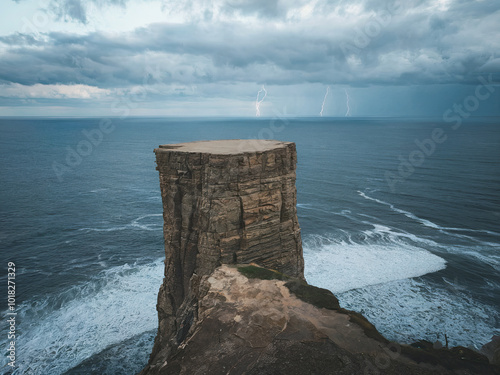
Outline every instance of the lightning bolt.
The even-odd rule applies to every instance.
[[[328,95],[330,87],[328,85],[326,91],[322,104],[320,114],[321,118],[323,116],[324,104],[325,106],[326,99]]]
[[[346,102],[347,110],[345,116],[346,117],[350,116],[350,110],[349,101],[349,97],[348,93],[346,89],[344,89],[346,96]]]
[[[256,107],[256,117],[260,117],[260,105],[264,100],[267,95],[267,92],[264,86],[264,84],[261,89],[258,91],[256,101],[255,103]],[[263,90],[264,94],[261,100],[259,100],[259,96]]]

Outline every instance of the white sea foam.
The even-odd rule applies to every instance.
[[[312,205],[308,204],[303,204],[297,203],[297,204],[296,206],[300,208],[308,208]]]
[[[314,285],[328,289],[335,293],[343,292],[349,290],[384,283],[391,281],[416,277],[441,270],[446,267],[446,260],[426,250],[400,241],[377,242],[368,240],[361,242],[355,242],[349,237],[341,240],[326,239],[319,247],[305,243],[304,255],[306,267],[305,274],[308,281]]]
[[[440,229],[439,225],[436,224],[428,220],[420,218],[408,211],[403,210],[396,207],[392,204],[375,198],[373,198],[358,190],[358,194],[365,199],[373,201],[383,205],[389,206],[392,211],[396,212],[401,213],[409,218],[419,222],[424,225],[428,227],[436,229]]]
[[[162,223],[143,223],[144,219],[146,219],[149,217],[161,217],[164,215],[160,214],[148,214],[150,215],[145,215],[133,220],[130,225],[144,230],[155,230],[162,229]]]
[[[368,200],[382,204],[389,207],[393,211],[404,215],[409,218],[418,222],[429,228],[436,229],[443,233],[453,236],[457,237],[464,238],[477,242],[491,245],[491,243],[487,243],[474,237],[468,236],[463,234],[459,234],[459,232],[466,233],[485,233],[491,236],[499,236],[500,238],[500,233],[484,229],[457,228],[449,227],[444,227],[432,222],[431,220],[423,219],[412,213],[398,208],[392,204],[376,198],[371,197],[360,191],[357,193],[362,197]]]
[[[100,188],[91,190],[90,189],[90,193],[97,193],[107,191],[110,189],[108,188]]]
[[[445,260],[429,252],[428,248],[439,248],[439,251],[455,252],[478,259],[499,269],[499,256],[484,256],[480,252],[455,246],[448,246],[382,225],[364,222],[373,226],[373,229],[362,231],[363,236],[357,236],[357,240],[353,240],[353,235],[340,230],[335,237],[314,236],[304,240],[305,274],[308,282],[314,285],[329,289],[337,295],[342,306],[362,313],[388,338],[399,342],[408,343],[421,339],[444,341],[444,333],[449,339],[451,345],[475,346],[477,349],[490,340],[493,334],[499,334],[497,327],[500,316],[496,308],[479,302],[471,296],[466,288],[461,286],[460,280],[445,280],[442,286],[434,286],[416,277],[444,269],[447,265]]]
[[[342,307],[361,312],[387,338],[402,343],[410,343],[424,338],[432,342],[439,340],[444,344],[446,334],[451,346],[461,345],[478,349],[487,342],[491,340],[492,335],[500,333],[497,328],[500,315],[494,307],[480,303],[469,295],[465,288],[461,287],[458,280],[454,282],[447,280],[444,287],[436,287],[415,279],[405,279],[336,294]]]
[[[389,207],[393,211],[402,214],[411,219],[421,223],[425,226],[442,231],[442,232],[456,236],[470,239],[475,240],[475,238],[469,236],[461,235],[457,233],[448,233],[451,232],[479,233],[484,233],[495,236],[500,236],[500,233],[488,230],[476,229],[465,228],[445,227],[439,225],[426,219],[421,218],[410,212],[396,207],[392,204],[376,198],[371,197],[360,191],[358,191],[358,194],[365,199],[370,200]]]
[[[19,318],[21,323],[18,328],[22,330],[17,342],[18,369],[13,374],[60,374],[77,365],[82,361],[112,345],[157,327],[157,315],[155,309],[157,295],[163,276],[163,260],[159,259],[153,263],[141,266],[127,265],[111,268],[103,272],[96,278],[86,284],[71,288],[56,296],[39,301],[32,301],[19,307],[20,311]]]
[[[149,215],[144,215],[137,218],[133,220],[128,224],[120,226],[115,226],[104,228],[93,228],[87,227],[78,229],[81,231],[107,232],[119,231],[126,230],[134,229],[143,230],[149,231],[162,230],[162,221],[155,223],[148,222],[144,223],[145,219],[152,217],[161,217],[163,214],[147,214]]]
[[[377,241],[387,241],[397,243],[401,241],[410,240],[412,243],[419,244],[439,250],[440,253],[447,253],[458,254],[463,257],[468,257],[485,264],[487,264],[499,271],[500,271],[500,256],[498,256],[499,244],[479,241],[479,245],[467,245],[469,246],[442,244],[436,242],[431,239],[405,232],[393,229],[379,224],[375,224],[367,221],[361,221],[362,223],[373,226],[373,229],[362,231],[367,239],[371,239]]]
[[[373,226],[373,229],[363,231],[366,237],[375,240],[381,239],[385,241],[389,241],[397,243],[401,240],[410,240],[415,243],[422,244],[426,246],[445,248],[446,246],[440,244],[428,238],[422,236],[418,236],[407,232],[393,229],[383,225],[373,223],[366,221],[360,221],[364,224]]]
[[[496,270],[500,272],[500,258],[498,255],[487,252],[485,248],[477,249],[473,248],[475,247],[470,247],[456,246],[449,249],[450,252],[454,252],[464,256],[470,257],[483,263],[491,266]],[[498,251],[498,244],[495,250],[494,248],[493,251]]]

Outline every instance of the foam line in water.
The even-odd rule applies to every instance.
[[[146,230],[153,230],[162,229],[162,223],[158,224],[157,223],[149,224],[142,224],[141,221],[149,217],[161,217],[164,215],[160,214],[148,214],[150,215],[145,215],[133,220],[130,225],[134,227],[135,227]]]
[[[19,306],[19,329],[23,331],[18,340],[18,367],[14,374],[61,374],[88,358],[110,346],[121,342],[136,335],[155,329],[157,325],[157,315],[155,310],[157,294],[162,281],[164,265],[162,258],[148,265],[134,266],[126,265],[112,268],[102,272],[99,276],[86,284],[74,287],[58,295],[44,300],[32,301]]]
[[[477,249],[470,247],[457,246],[457,247],[450,249],[459,254],[465,256],[473,258],[485,264],[488,264],[496,270],[500,272],[500,257],[497,255],[488,251],[484,248]],[[498,251],[498,244],[497,248],[492,251]]]
[[[363,234],[367,237],[375,240],[379,239],[387,241],[397,242],[401,240],[410,240],[415,243],[422,244],[429,246],[443,248],[448,248],[430,239],[415,235],[414,234],[399,230],[397,231],[384,225],[376,224],[366,221],[362,220],[361,223],[373,226],[373,229],[363,231]]]
[[[304,247],[305,269],[306,280],[314,285],[328,289],[335,293],[368,286],[385,283],[396,280],[416,277],[441,270],[446,267],[446,261],[442,258],[433,254],[426,250],[400,241],[387,242],[367,240],[362,242],[356,242],[348,238],[343,240],[325,239],[320,247],[313,248],[306,242]]]
[[[137,218],[133,220],[127,225],[111,227],[107,228],[91,228],[87,227],[78,229],[81,231],[108,232],[119,231],[125,230],[136,229],[149,231],[162,230],[162,223],[147,223],[145,224],[141,222],[149,217],[153,217],[164,216],[161,214],[147,214],[149,215],[144,215]]]
[[[368,196],[364,193],[358,190],[358,194],[362,197],[368,200],[370,200],[383,205],[389,206],[391,210],[402,214],[414,220],[419,222],[424,225],[429,227],[431,228],[438,229],[442,228],[436,224],[428,220],[420,218],[408,211],[403,210],[395,207],[393,204],[374,198]]]
[[[345,209],[338,211],[329,210],[322,207],[314,206],[310,204],[297,204],[297,207],[300,208],[307,210],[317,211],[340,216],[347,218],[354,221],[359,221],[354,217],[353,216],[351,210]]]
[[[440,230],[448,234],[446,231],[457,232],[482,233],[489,234],[495,236],[500,236],[500,233],[492,231],[479,229],[479,230],[472,229],[466,228],[442,227],[437,224],[426,219],[421,218],[408,211],[403,210],[396,207],[392,204],[369,196],[362,192],[358,190],[358,194],[365,199],[370,200],[389,207],[393,211],[404,215],[409,218],[418,222],[430,228]],[[467,236],[462,236],[470,239],[474,239],[474,238]],[[461,236],[457,234],[453,234],[453,235]]]
[[[110,189],[108,188],[100,188],[91,190],[90,189],[90,193],[97,193],[107,191]]]
[[[397,231],[386,226],[376,224],[366,221],[360,221],[363,223],[375,227],[370,230],[366,230],[362,232],[367,238],[371,240],[397,243],[401,241],[410,241],[415,244],[421,244],[436,249],[442,252],[457,254],[463,257],[469,257],[489,265],[500,272],[500,258],[498,255],[498,244],[495,244],[481,241],[479,245],[469,245],[465,246],[459,245],[440,244],[431,239],[416,235],[403,231]]]

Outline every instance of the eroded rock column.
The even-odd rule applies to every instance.
[[[157,166],[159,172],[163,207],[165,250],[166,254],[165,278],[158,297],[159,331],[152,354],[182,341],[196,317],[197,286],[202,276],[212,273],[220,264],[241,263],[253,263],[297,277],[303,278],[303,261],[300,231],[296,213],[296,151],[294,143],[265,140],[219,140],[167,145],[155,149]]]

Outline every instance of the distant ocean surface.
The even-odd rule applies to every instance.
[[[135,374],[146,365],[157,327],[156,298],[163,275],[162,205],[153,149],[160,144],[214,139],[267,138],[296,142],[298,155],[297,181],[299,222],[302,228],[306,278],[310,283],[333,290],[343,307],[363,313],[387,338],[406,344],[421,339],[444,342],[445,333],[451,344],[479,348],[500,331],[500,118],[482,118],[470,121],[453,130],[450,124],[432,120],[386,119],[176,119],[146,118],[113,119],[100,125],[100,119],[17,119],[0,119],[0,257],[2,296],[0,334],[2,353],[0,373],[7,373],[7,262],[16,262],[17,347],[15,374]]]

